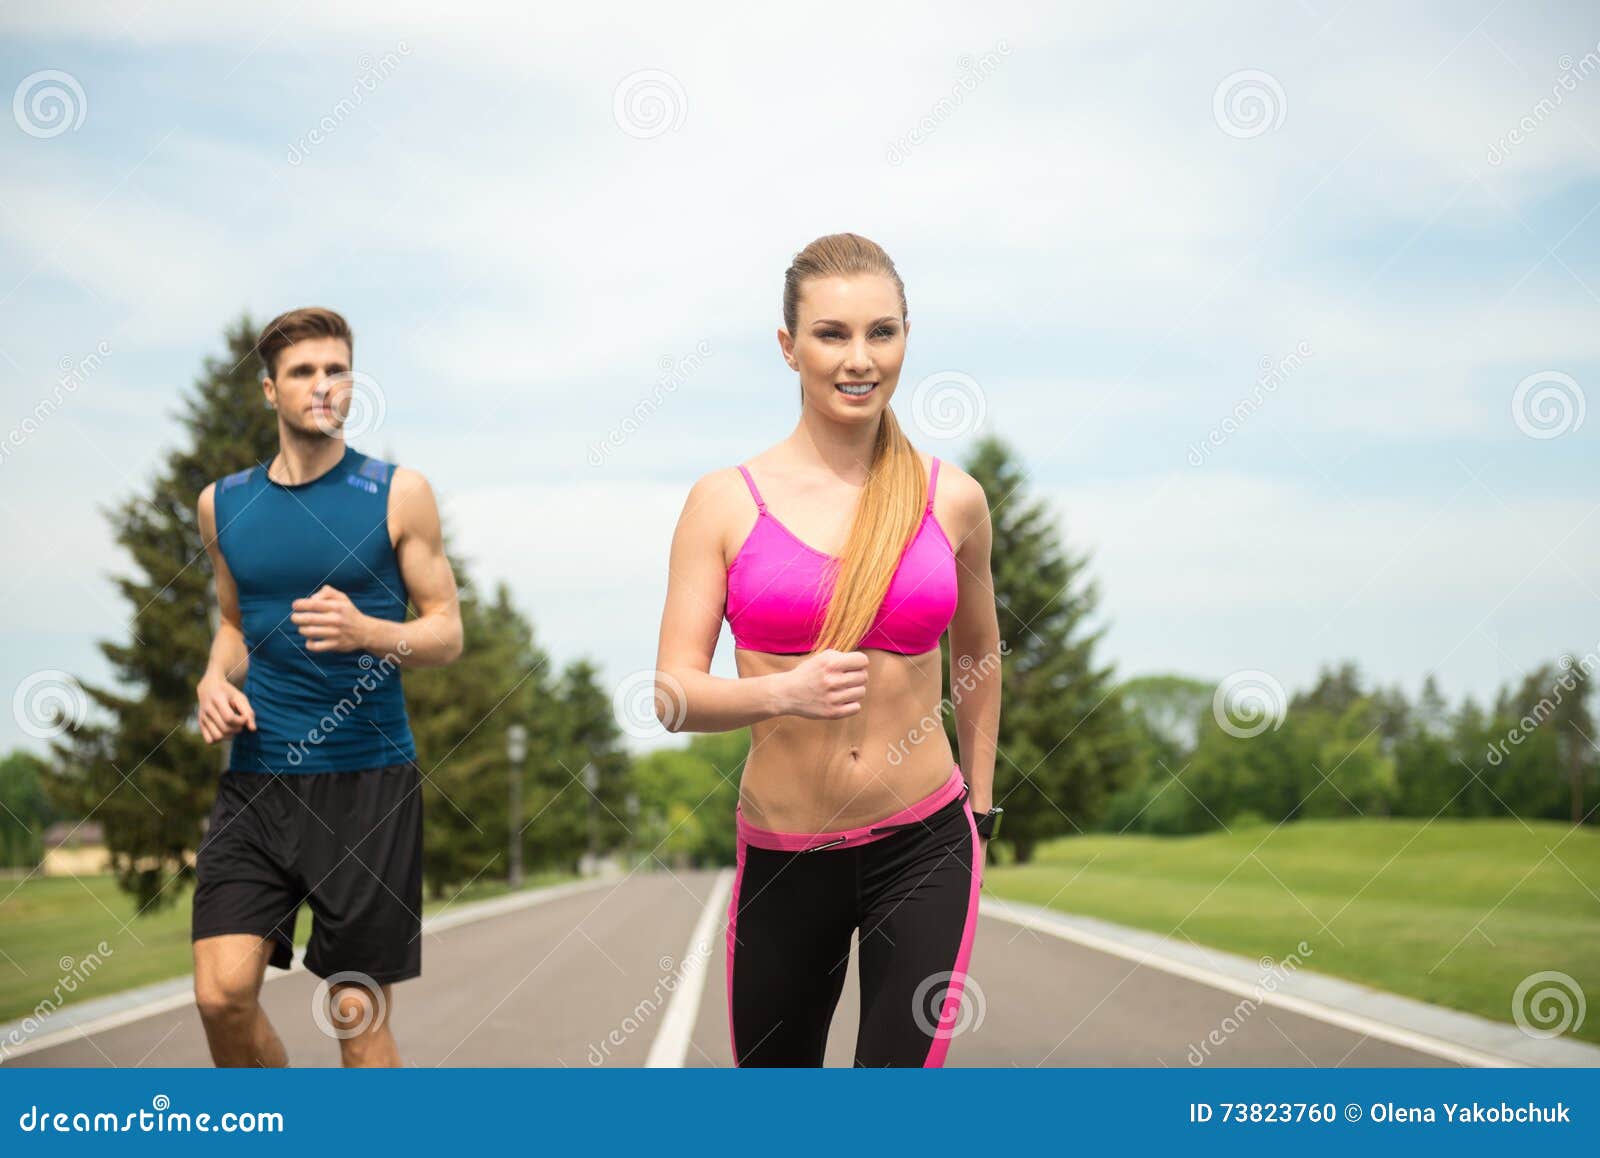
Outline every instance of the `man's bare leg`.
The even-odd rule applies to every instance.
[[[251,934],[226,934],[193,941],[195,997],[216,1067],[285,1067],[288,1063],[283,1045],[260,1005],[259,995],[272,948],[272,940]]]
[[[349,1068],[398,1067],[402,1064],[397,1045],[390,1028],[393,994],[392,985],[372,987],[357,983],[341,983],[332,987],[329,993],[329,1016],[340,1044],[342,1065]]]

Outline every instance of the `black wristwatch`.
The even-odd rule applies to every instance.
[[[981,839],[992,840],[998,833],[1004,809],[999,806],[994,806],[986,812],[974,812],[973,815],[978,835]]]

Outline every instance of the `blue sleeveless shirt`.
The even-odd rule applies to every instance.
[[[266,467],[258,465],[221,478],[213,494],[219,546],[236,586],[249,661],[244,691],[256,716],[257,731],[244,728],[233,735],[228,768],[232,771],[306,773],[362,770],[415,760],[415,748],[403,698],[400,667],[395,658],[364,651],[307,651],[307,639],[291,619],[293,601],[311,595],[326,583],[343,592],[366,615],[400,622],[406,618],[407,594],[387,528],[388,501],[393,465],[347,447],[341,461],[326,473],[304,483],[287,485],[268,479]]]

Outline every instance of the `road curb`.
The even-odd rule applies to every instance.
[[[31,1033],[23,1030],[34,1018],[25,1018],[0,1025],[0,1067],[9,1058],[21,1056],[121,1026],[194,1003],[192,973],[65,1006],[38,1021]],[[613,884],[619,874],[611,875],[531,889],[451,908],[424,918],[421,930],[426,936]],[[303,949],[297,947],[288,970],[267,969],[264,984],[304,971]],[[17,1045],[9,1044],[16,1033]]]
[[[981,914],[1115,955],[1217,988],[1467,1066],[1600,1067],[1600,1048],[1568,1037],[1537,1038],[1512,1025],[1405,997],[1301,968],[1266,970],[1258,960],[1094,918],[988,895],[981,898]]]

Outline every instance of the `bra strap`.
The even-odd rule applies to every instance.
[[[748,470],[741,462],[738,467],[745,480],[759,511],[764,514],[767,510],[765,503]]]
[[[938,457],[932,457],[930,470],[927,503],[927,511],[933,511],[935,488],[939,465]]]

